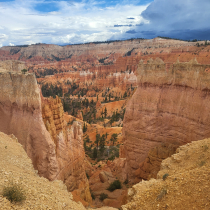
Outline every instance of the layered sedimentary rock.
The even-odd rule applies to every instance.
[[[60,46],[51,44],[42,44],[19,46],[9,46],[0,48],[1,59],[4,60],[12,59],[19,60],[36,63],[48,63],[53,62],[70,60],[74,65],[78,61],[85,62],[89,62],[98,61],[98,63],[108,63],[118,58],[119,55],[124,56],[128,56],[136,53],[136,49],[145,49],[144,52],[148,47],[155,49],[160,48],[173,47],[188,46],[192,46],[197,43],[183,42],[185,41],[163,39],[159,38],[154,38],[156,39],[148,40],[136,39],[117,42],[96,44],[92,43],[87,44],[75,45]],[[66,63],[64,62],[59,64],[62,65]],[[97,61],[102,58],[104,60]]]
[[[9,72],[10,73],[0,73],[0,116],[0,131],[1,131],[7,134],[14,134],[19,140],[19,141],[23,146],[28,155],[32,160],[34,167],[38,170],[40,175],[48,178],[51,180],[55,179],[56,175],[59,171],[58,163],[56,157],[55,149],[55,145],[51,139],[49,132],[48,133],[46,129],[44,123],[42,119],[41,104],[40,91],[37,84],[36,80],[33,74],[21,74]]]
[[[26,68],[25,63],[26,62],[21,61],[11,60],[8,60],[4,61],[0,61],[0,71],[4,71],[2,72],[8,71],[12,71],[21,72],[22,69]]]
[[[56,98],[54,99],[50,97],[51,98],[42,98],[42,115],[44,123],[54,142],[56,145],[56,139],[60,132],[63,131],[64,134],[66,132],[65,128],[64,115],[63,106],[60,99],[56,96]]]
[[[0,131],[4,132],[7,134],[14,134],[18,139],[33,162],[34,168],[38,170],[40,176],[43,176],[51,180],[60,179],[65,182],[69,191],[78,190],[83,199],[89,202],[91,201],[88,182],[83,164],[85,156],[82,139],[82,135],[83,135],[81,126],[78,122],[74,122],[71,129],[66,129],[63,117],[63,107],[59,98],[46,100],[41,104],[40,90],[37,84],[34,74],[20,74],[11,72],[7,73],[0,73]]]
[[[209,128],[210,124],[210,75],[209,73],[210,65],[199,65],[195,59],[187,63],[179,63],[179,60],[174,64],[169,65],[165,64],[162,60],[158,58],[154,60],[150,60],[145,64],[141,61],[138,68],[138,88],[127,105],[123,124],[124,146],[124,151],[127,161],[127,171],[129,179],[135,179],[136,177],[143,178],[148,177],[150,170],[144,169],[146,159],[150,150],[164,143],[174,145],[174,147],[185,144],[189,142],[210,137],[210,132]]]

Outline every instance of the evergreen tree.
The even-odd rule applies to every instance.
[[[85,102],[86,108],[89,106],[89,101],[90,100],[86,99],[86,104]]]
[[[107,116],[107,108],[105,106],[104,115],[106,119]]]
[[[100,151],[102,155],[105,149],[105,134],[104,134],[100,137],[99,145],[100,147]]]
[[[97,148],[95,147],[93,151],[93,158],[96,159],[97,157]]]
[[[107,102],[107,96],[105,96],[105,100],[103,101]]]
[[[87,124],[84,123],[83,126],[83,132],[84,134],[87,130]]]
[[[106,139],[108,135],[110,135],[106,132],[105,136],[106,134]]]
[[[90,139],[88,134],[85,138],[85,141],[88,143],[90,143]]]
[[[27,69],[22,69],[21,71],[24,75],[28,70]]]
[[[111,141],[113,142],[113,147],[114,145],[117,140],[118,134],[117,133],[113,133],[110,140]]]
[[[111,94],[109,92],[109,102],[111,98]]]
[[[100,134],[97,133],[96,135],[96,139],[95,144],[97,145],[97,149],[98,148],[100,140]]]
[[[126,90],[123,96],[123,98],[126,98],[127,97],[127,93]]]

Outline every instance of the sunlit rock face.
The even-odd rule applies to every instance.
[[[66,125],[63,118],[63,109],[60,98],[41,100],[40,91],[34,74],[25,74],[9,72],[2,72],[0,76],[0,131],[1,131],[7,134],[14,134],[23,146],[28,155],[32,160],[35,169],[38,170],[39,175],[47,178],[51,180],[60,179],[64,181],[69,191],[78,190],[81,197],[86,201],[91,202],[91,198],[89,190],[89,186],[85,171],[83,164],[85,156],[83,145],[82,132],[82,127],[78,122],[74,122],[70,130],[66,129]]]
[[[126,111],[123,124],[124,146],[124,155],[127,161],[126,165],[128,177],[133,180],[142,178],[149,177],[149,171],[152,171],[152,162],[148,163],[148,158],[155,157],[161,159],[167,158],[165,154],[171,155],[172,152],[166,152],[164,148],[155,148],[165,144],[171,149],[189,142],[206,138],[210,136],[210,132],[209,128],[210,124],[210,82],[209,65],[201,65],[197,63],[196,59],[186,63],[181,63],[177,62],[168,66],[162,60],[158,58],[154,60],[149,60],[146,65],[141,61],[137,70],[138,76],[138,88],[126,106]],[[164,154],[161,155],[161,150]]]

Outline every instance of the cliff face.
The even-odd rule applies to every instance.
[[[34,166],[38,171],[40,176],[43,176],[51,180],[60,179],[66,183],[68,190],[72,191],[78,189],[82,198],[89,202],[91,201],[88,182],[83,164],[85,155],[83,147],[81,125],[76,122],[75,121],[70,130],[66,130],[66,129],[63,117],[63,109],[59,98],[51,99],[41,102],[40,91],[35,78],[33,74],[0,73],[0,117],[0,131],[4,132],[7,134],[13,134],[17,137],[32,161]]]
[[[14,71],[21,72],[22,69],[26,68],[25,63],[25,62],[13,60],[7,60],[5,61],[0,61],[0,71],[4,71],[2,72],[9,71]]]
[[[40,93],[34,74],[26,74],[26,75],[14,73],[0,73],[0,116],[0,131],[1,131],[7,134],[14,134],[19,140],[19,141],[23,146],[28,155],[32,160],[34,167],[38,170],[40,175],[48,178],[51,180],[55,179],[56,175],[59,172],[58,163],[56,159],[55,145],[52,141],[50,135],[47,131],[44,124],[42,119],[41,108],[41,102]]]
[[[185,144],[189,142],[206,138],[210,136],[209,125],[210,127],[210,90],[210,82],[209,65],[199,65],[196,60],[193,60],[188,63],[181,63],[177,62],[169,66],[159,59],[155,60],[149,60],[146,65],[141,61],[138,68],[138,88],[127,105],[123,125],[124,145],[125,155],[127,159],[127,172],[130,179],[135,179],[136,177],[143,178],[149,174],[149,171],[143,167],[149,152],[154,148],[161,145],[163,143],[171,144],[175,146]],[[143,169],[144,176],[141,175]]]

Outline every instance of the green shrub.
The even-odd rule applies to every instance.
[[[121,183],[119,180],[115,180],[115,181],[111,183],[109,187],[106,189],[112,192],[116,189],[121,189],[122,188]]]
[[[23,189],[19,184],[15,184],[12,182],[10,182],[8,186],[4,186],[3,189],[3,194],[2,192],[3,197],[5,197],[11,202],[21,202],[25,200],[26,198],[25,193]]]
[[[169,175],[168,173],[167,173],[165,174],[164,174],[162,178],[163,178],[164,182],[166,179]]]
[[[25,69],[23,69],[21,70],[22,74],[24,74],[29,70]]]
[[[86,176],[88,180],[90,177],[88,173],[86,171]]]
[[[127,179],[122,183],[126,185],[126,183],[127,185],[129,181],[128,180],[128,179]]]
[[[100,199],[102,201],[108,197],[108,195],[104,193],[101,193],[100,196],[99,200]]]
[[[91,190],[91,196],[93,200],[95,200],[95,196]]]

